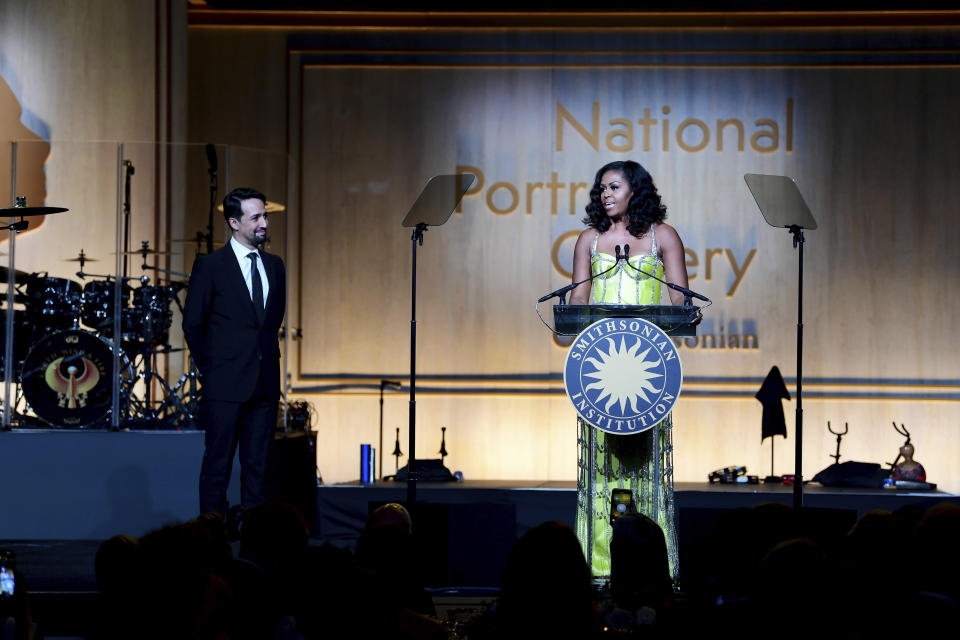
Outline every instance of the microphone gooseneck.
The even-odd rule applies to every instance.
[[[615,268],[617,266],[617,262],[613,262],[615,263],[603,271],[588,277],[578,282],[574,282],[548,294],[538,299],[537,304],[541,303],[551,298],[556,297],[560,297],[560,304],[566,305],[565,294],[580,285],[590,281],[599,276],[604,275]],[[615,248],[619,255],[619,245]]]
[[[689,298],[696,298],[705,302],[712,303],[710,299],[689,289],[664,280],[651,273],[646,271],[642,271],[643,274],[667,286],[672,289],[681,293],[687,298],[684,305],[689,306]]]

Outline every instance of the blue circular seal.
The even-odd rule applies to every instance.
[[[564,382],[567,395],[584,421],[606,432],[621,435],[640,433],[653,427],[670,412],[679,395],[682,382],[682,367],[676,346],[668,335],[653,323],[637,318],[610,318],[595,322],[578,335],[569,349],[564,368]]]

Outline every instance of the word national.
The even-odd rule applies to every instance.
[[[641,117],[634,120],[627,117],[615,117],[608,120],[609,128],[600,129],[600,102],[593,102],[590,117],[576,116],[561,103],[557,101],[556,118],[556,151],[583,151],[582,140],[595,151],[600,151],[601,135],[607,150],[620,153],[641,150],[647,152],[655,147],[664,152],[672,151],[674,145],[683,152],[696,153],[712,148],[717,152],[722,152],[732,144],[740,154],[746,150],[747,125],[739,118],[715,118],[713,127],[704,119],[688,117],[673,125],[670,117],[672,110],[669,105],[661,106],[659,117],[652,117],[650,107],[643,108]],[[793,152],[794,120],[794,99],[787,99],[783,132],[779,122],[772,118],[760,118],[753,120],[748,146],[756,153],[771,153],[780,150],[782,145],[786,152]],[[568,143],[570,137],[574,142]]]

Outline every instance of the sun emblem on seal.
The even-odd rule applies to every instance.
[[[568,397],[584,421],[606,432],[626,435],[639,433],[651,428],[667,416],[677,400],[682,384],[682,368],[676,346],[668,335],[654,324],[640,318],[611,318],[595,322],[583,330],[575,339],[568,352],[564,369],[564,385]]]
[[[604,411],[609,412],[615,403],[619,402],[620,413],[624,413],[628,402],[633,413],[640,413],[642,409],[637,402],[640,397],[648,406],[651,402],[648,391],[656,396],[662,392],[662,388],[657,388],[651,383],[651,379],[662,378],[664,375],[650,370],[661,365],[661,360],[658,356],[651,360],[646,359],[652,348],[648,347],[638,354],[639,349],[645,345],[638,337],[632,346],[626,347],[626,337],[620,336],[619,349],[612,338],[605,338],[609,348],[606,353],[599,348],[595,351],[600,358],[588,357],[584,360],[594,365],[597,371],[583,375],[597,381],[584,386],[584,391],[601,390],[595,401],[598,405],[607,397]]]

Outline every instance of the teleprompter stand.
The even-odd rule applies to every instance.
[[[423,233],[431,226],[440,226],[446,222],[466,192],[477,179],[473,174],[460,174],[458,175],[438,175],[430,179],[403,220],[402,226],[414,228],[411,238],[412,245],[411,316],[409,428],[407,496],[407,504],[409,508],[416,502],[416,484],[417,480],[415,439],[416,429],[416,292],[417,270],[417,246],[423,244]]]
[[[773,227],[788,229],[793,239],[793,247],[798,250],[799,267],[798,271],[797,304],[798,314],[797,333],[796,437],[795,450],[795,470],[793,500],[793,508],[798,511],[803,507],[802,450],[802,369],[803,327],[802,318],[804,229],[815,230],[817,225],[794,180],[784,176],[753,174],[745,174],[744,178],[766,222]]]

